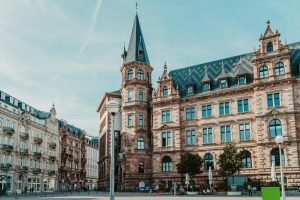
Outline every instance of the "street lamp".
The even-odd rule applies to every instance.
[[[112,118],[110,119],[112,120],[111,127],[111,154],[110,173],[110,200],[115,200],[114,193],[114,168],[115,162],[114,158],[115,148],[115,138],[114,123],[114,119],[115,115],[119,112],[120,108],[120,104],[118,101],[114,100],[110,100],[106,105],[106,111],[111,114]]]
[[[286,200],[285,190],[284,183],[283,167],[282,156],[282,145],[284,142],[284,138],[281,136],[276,136],[275,141],[277,142],[275,143],[279,145],[279,149],[280,163],[281,180],[282,194],[282,200]]]

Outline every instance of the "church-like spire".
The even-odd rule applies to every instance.
[[[150,63],[149,60],[142,32],[138,16],[138,14],[136,14],[133,27],[129,44],[126,57],[125,62],[126,63],[134,61],[137,61],[146,63]]]

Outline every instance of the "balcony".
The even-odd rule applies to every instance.
[[[13,149],[13,145],[7,144],[2,144],[1,149],[7,151],[7,152],[11,152]]]
[[[56,160],[56,157],[54,156],[49,156],[49,160],[54,161]]]
[[[35,152],[34,151],[33,156],[37,158],[41,158],[42,157],[42,153],[40,152]]]
[[[27,140],[29,138],[29,134],[26,132],[21,132],[19,135],[21,139]]]
[[[49,142],[49,147],[55,149],[56,147],[56,143],[52,142]]]
[[[25,156],[28,155],[28,149],[21,149],[20,148],[19,153],[21,156]]]
[[[28,167],[26,166],[19,166],[18,168],[19,172],[24,172],[28,171]]]
[[[41,144],[43,141],[43,139],[39,137],[34,137],[34,142],[37,144]]]
[[[32,171],[34,174],[38,174],[41,173],[41,169],[39,168],[33,168]]]
[[[51,176],[55,175],[55,171],[54,170],[50,170],[49,172],[48,170],[48,175]]]
[[[3,127],[3,132],[10,135],[14,134],[15,132],[14,128],[8,127]]]
[[[7,171],[11,169],[12,167],[12,165],[7,163],[4,164],[3,162],[1,165],[0,163],[0,169],[4,171]]]

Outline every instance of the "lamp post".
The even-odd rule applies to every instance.
[[[285,190],[284,183],[283,167],[282,156],[282,145],[284,141],[284,138],[281,136],[276,136],[275,140],[279,147],[280,164],[280,166],[281,180],[282,196],[282,200],[286,200]]]
[[[120,108],[120,104],[118,101],[114,100],[110,100],[106,105],[106,109],[108,113],[110,113],[112,117],[111,120],[111,154],[110,173],[110,200],[115,200],[114,193],[114,182],[115,176],[114,178],[115,158],[114,160],[115,154],[115,138],[114,123],[114,119],[115,115],[119,112]]]

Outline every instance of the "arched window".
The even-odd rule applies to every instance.
[[[132,80],[134,75],[133,70],[131,69],[128,70],[127,78],[128,80]]]
[[[252,161],[251,154],[250,152],[245,150],[244,152],[243,150],[243,155],[242,160],[243,168],[252,168]]]
[[[138,173],[144,173],[144,163],[142,162],[141,161],[138,165]]]
[[[139,69],[138,72],[138,79],[143,80],[144,80],[144,74],[143,70]]]
[[[272,148],[271,155],[271,164],[274,163],[276,167],[277,166],[280,166],[280,161],[279,148],[274,148],[273,150]],[[283,149],[281,152],[282,156],[282,161],[284,167],[285,164],[285,160],[284,153]]]
[[[268,67],[266,66],[261,66],[259,69],[259,78],[267,78],[268,76]]]
[[[280,62],[276,64],[275,67],[275,74],[276,76],[281,75],[285,73],[284,70],[284,64]]]
[[[162,171],[165,172],[171,172],[172,170],[172,161],[170,157],[169,156],[165,156],[162,161]]]
[[[273,51],[273,43],[272,42],[268,42],[267,45],[267,53],[269,53]]]
[[[206,153],[204,157],[204,162],[205,166],[204,166],[206,170],[208,170],[210,165],[211,169],[214,169],[214,164],[213,155],[210,153]]]
[[[282,135],[282,128],[281,121],[277,119],[274,119],[270,121],[269,125],[269,129],[270,135],[271,137],[275,137],[279,135]]]
[[[168,96],[168,87],[166,85],[163,89],[163,96]]]
[[[144,148],[144,138],[143,137],[139,137],[137,141],[138,145],[137,144],[138,148],[138,149],[143,150]]]

